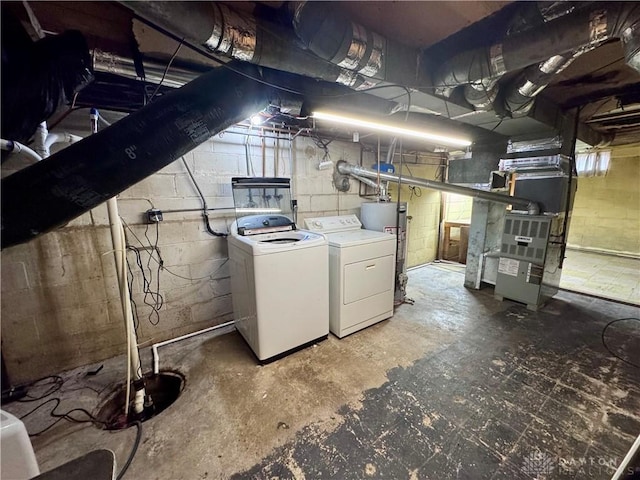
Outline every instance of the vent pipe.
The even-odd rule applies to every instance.
[[[102,203],[162,168],[229,126],[268,106],[269,89],[261,83],[226,68],[221,67],[199,77],[183,87],[165,95],[107,128],[76,143],[53,155],[2,180],[1,184],[2,208],[1,243],[2,248],[22,243],[64,224]],[[257,68],[245,65],[234,65],[235,69],[253,77],[260,77]]]
[[[379,178],[380,180],[398,182],[403,184],[423,187],[471,197],[498,203],[523,207],[527,210],[529,214],[536,215],[540,213],[540,208],[539,204],[531,200],[518,197],[503,195],[498,193],[475,189],[431,180],[408,176],[401,176],[377,171],[356,165],[350,164],[342,160],[337,163],[336,169],[339,173],[345,175],[352,175],[372,179]]]

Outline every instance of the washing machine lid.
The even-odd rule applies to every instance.
[[[290,219],[283,215],[251,215],[238,218],[235,224],[238,234],[246,236],[253,235],[277,232],[288,232],[296,229],[295,223]]]
[[[268,177],[232,177],[232,191],[238,228],[238,232],[242,234],[245,228],[244,222],[253,223],[252,219],[260,219],[260,224],[250,226],[252,230],[263,228],[262,221],[267,220],[266,227],[273,231],[273,223],[280,222],[274,218],[286,218],[289,224],[294,224],[291,220],[293,211],[291,199],[290,178]]]
[[[327,244],[327,239],[325,235],[304,230],[292,230],[290,231],[285,231],[247,235],[243,236],[235,232],[232,235],[235,240],[247,245],[251,250],[254,255],[276,253]]]
[[[365,244],[369,244],[378,242],[391,241],[395,242],[396,234],[392,234],[369,230],[360,229],[356,230],[332,233],[327,234],[329,245],[333,247],[347,247]]]

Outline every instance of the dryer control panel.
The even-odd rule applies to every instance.
[[[330,233],[362,229],[362,223],[354,213],[349,215],[308,218],[304,220],[305,228],[308,230],[323,233]]]

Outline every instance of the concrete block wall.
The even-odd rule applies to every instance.
[[[613,148],[608,174],[602,177],[579,178],[569,231],[568,240],[569,246],[640,256],[640,144]]]
[[[25,244],[6,249],[0,255],[2,266],[2,351],[12,382],[21,382],[105,359],[125,352],[125,333],[118,291],[106,206],[101,205],[58,230]],[[132,290],[139,316],[139,343],[143,349],[157,342],[233,319],[226,240],[207,234],[200,212],[170,213],[171,209],[198,209],[203,205],[180,159],[118,195],[120,215],[129,227],[126,231],[129,244],[140,248],[141,263],[152,290],[158,290],[164,301],[157,319],[145,301],[142,273],[135,263],[134,252],[127,253],[133,269]],[[338,193],[332,185],[333,169],[317,170],[324,153],[310,139],[298,136],[289,149],[289,140],[283,136],[275,149],[273,139],[265,139],[263,172],[263,149],[260,137],[249,137],[249,173],[257,175],[292,177],[292,189],[299,206],[298,224],[303,225],[304,217],[353,213],[359,214],[360,199],[357,187],[346,193]],[[233,207],[230,184],[232,176],[247,176],[246,130],[236,127],[212,138],[185,156],[211,208]],[[331,160],[359,161],[360,150],[357,144],[333,142],[329,147]],[[226,231],[233,220],[233,209],[210,212],[211,226],[218,231]],[[144,212],[153,206],[164,211],[164,221],[157,226],[144,224]],[[15,157],[3,165],[3,177],[24,166],[24,160]],[[151,246],[157,246],[165,268],[160,271],[158,288],[158,254]],[[147,293],[146,301],[153,303],[153,298]],[[88,132],[71,131],[82,136]]]
[[[400,199],[407,202],[409,219],[408,223],[407,266],[411,267],[427,263],[436,259],[437,253],[438,229],[440,214],[441,192],[431,189],[419,188],[412,193],[408,185],[401,185]],[[404,164],[402,171],[403,175],[432,179],[436,179],[438,172],[438,167],[434,165],[414,164]],[[390,188],[393,200],[397,199],[397,184],[392,184]]]
[[[443,200],[445,205],[444,210],[444,217],[445,221],[456,222],[470,222],[472,210],[473,201],[472,197],[448,193],[443,193]]]

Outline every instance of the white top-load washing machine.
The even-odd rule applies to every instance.
[[[362,229],[361,224],[356,215],[342,215],[344,216],[321,217],[305,219],[305,227],[310,230],[327,234],[329,241],[329,250],[330,332],[341,338],[392,316],[394,301],[394,281],[396,246],[396,235]]]
[[[291,209],[289,179],[271,178],[233,178],[232,182],[237,218],[231,228],[231,234],[228,238],[232,297],[236,327],[261,362],[270,361],[292,351],[327,337],[329,325],[328,262],[328,244],[325,235],[296,229],[295,223],[283,213],[289,213]]]

